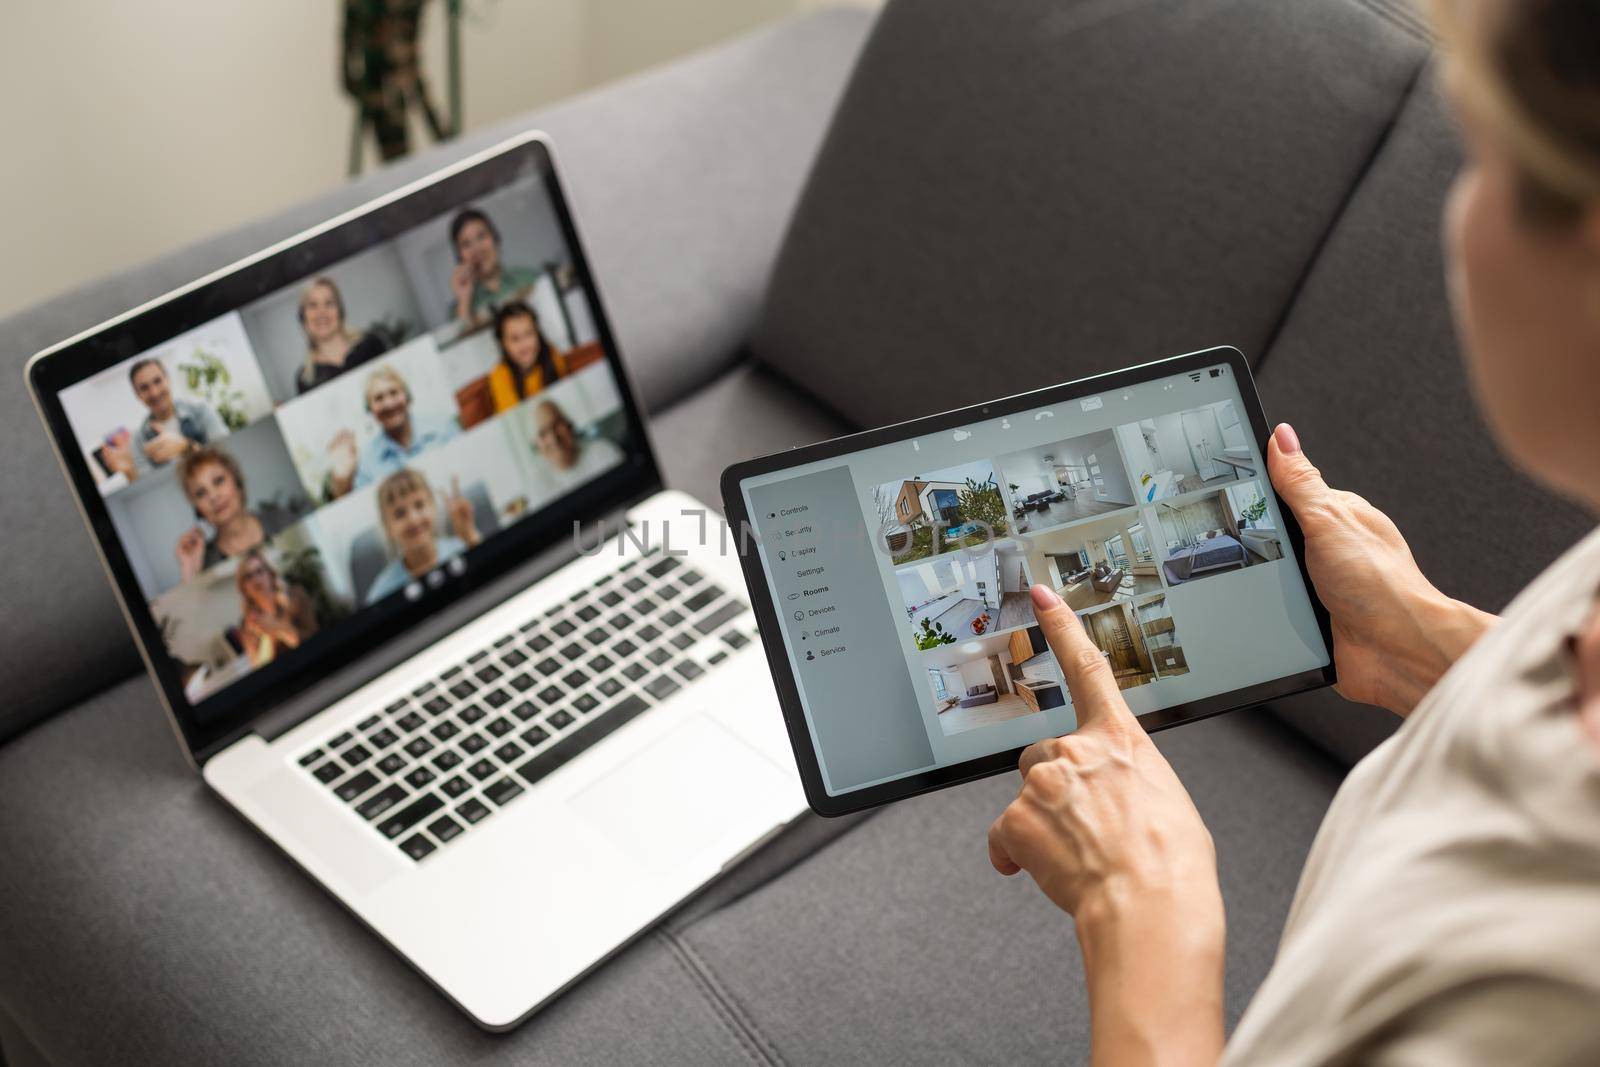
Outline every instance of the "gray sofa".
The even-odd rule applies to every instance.
[[[178,755],[20,385],[30,352],[526,125],[551,131],[624,348],[651,409],[670,481],[710,501],[723,464],[754,453],[1215,343],[1238,344],[1254,363],[1270,415],[1290,419],[1330,480],[1363,493],[1396,518],[1424,567],[1447,591],[1493,610],[1586,528],[1582,517],[1512,474],[1487,441],[1458,370],[1442,284],[1437,215],[1459,148],[1434,91],[1426,34],[1399,0],[1143,4],[1080,0],[892,0],[881,13],[825,10],[426,153],[281,215],[86,287],[0,323],[0,347],[12,387],[0,395],[0,492],[7,549],[0,649],[0,1045],[10,1063],[986,1062],[1085,1058],[1088,1020],[1071,926],[1028,884],[989,870],[983,833],[1016,787],[1003,776],[843,821],[806,819],[520,1029],[502,1037],[480,1032],[203,789]],[[1345,769],[1394,725],[1327,692],[1178,729],[1158,738],[1214,831],[1229,914],[1227,1013],[1234,1021],[1267,970],[1306,848]]]

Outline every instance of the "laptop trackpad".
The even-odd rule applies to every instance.
[[[720,842],[726,842],[730,855],[766,831],[779,819],[769,798],[783,796],[787,780],[776,767],[733,734],[703,715],[695,715],[572,797],[569,803],[585,822],[606,836],[616,847],[650,870],[665,871]]]

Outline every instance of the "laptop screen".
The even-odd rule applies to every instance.
[[[349,643],[378,620],[439,603],[524,529],[547,521],[562,503],[647,457],[591,286],[541,146],[534,165],[514,169],[504,182],[450,204],[407,197],[328,234],[337,259],[301,253],[304,270],[285,270],[296,254],[288,251],[241,272],[257,279],[249,298],[205,316],[59,390],[59,411],[75,448],[67,457],[92,483],[125,571],[159,643],[150,656],[199,722],[236,707],[230,698],[248,679],[269,680]]]

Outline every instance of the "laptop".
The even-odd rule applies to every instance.
[[[27,382],[179,741],[207,785],[483,1028],[514,1027],[806,810],[726,525],[705,503],[664,488],[642,408],[623,364],[544,136],[533,132],[492,148],[42,352],[28,363]]]

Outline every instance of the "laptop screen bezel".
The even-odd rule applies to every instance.
[[[637,397],[626,369],[544,136],[535,131],[489,149],[289,239],[34,356],[26,369],[29,388],[161,698],[196,764],[244,733],[253,721],[506,574],[522,562],[573,537],[577,525],[620,510],[662,488],[662,480]],[[535,176],[542,180],[571,253],[575,274],[591,302],[596,332],[620,393],[627,426],[626,462],[497,534],[475,551],[471,567],[413,603],[395,597],[303,645],[292,658],[254,671],[196,705],[191,705],[92,474],[81,455],[61,401],[62,391],[164,342],[516,182]]]

